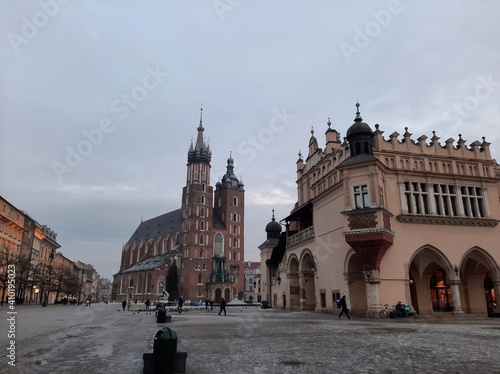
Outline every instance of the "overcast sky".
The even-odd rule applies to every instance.
[[[406,126],[415,139],[434,130],[442,143],[461,134],[468,144],[485,136],[495,158],[500,159],[500,29],[498,1],[287,1],[255,0],[173,1],[71,1],[65,0],[13,1],[0,2],[0,84],[0,195],[57,233],[62,253],[68,258],[92,264],[101,275],[109,278],[119,270],[121,250],[141,221],[180,208],[182,188],[186,179],[187,150],[199,124],[199,106],[203,103],[203,124],[212,148],[212,186],[224,172],[231,151],[236,164],[236,173],[246,185],[245,260],[260,261],[258,246],[266,239],[265,226],[270,221],[273,207],[279,220],[287,216],[296,200],[296,164],[299,148],[306,155],[311,126],[322,147],[328,116],[343,137],[355,116],[355,104],[358,97],[362,118],[373,128],[377,122],[386,137],[396,131],[402,135]]]

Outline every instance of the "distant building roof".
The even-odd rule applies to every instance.
[[[258,262],[245,261],[243,265],[243,269],[251,269],[260,268],[261,264],[262,263]]]

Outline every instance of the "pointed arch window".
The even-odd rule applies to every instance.
[[[201,204],[205,204],[205,195],[201,195]]]
[[[202,207],[200,211],[200,215],[201,217],[205,217],[205,208]]]
[[[151,293],[155,290],[153,290],[152,277],[152,273],[149,273],[147,277],[146,291],[147,293]]]
[[[223,235],[219,232],[215,234],[214,239],[214,255],[216,255],[224,252],[223,243],[224,245],[224,240]]]
[[[201,245],[205,244],[204,241],[204,236],[202,233],[200,236],[200,243]]]
[[[201,221],[200,224],[200,230],[203,231],[204,231],[205,226],[204,221]]]
[[[206,187],[205,183],[202,183],[201,187],[201,191],[204,192],[206,191]]]
[[[233,197],[233,204],[234,206],[238,206],[238,198],[237,197]]]

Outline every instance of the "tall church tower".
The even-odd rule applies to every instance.
[[[206,285],[208,281],[213,253],[212,246],[213,241],[211,232],[213,212],[213,188],[210,184],[210,165],[212,153],[208,143],[204,138],[204,129],[202,121],[202,108],[201,110],[196,143],[191,142],[188,154],[186,185],[183,189],[181,209],[181,225],[182,263],[179,267],[179,294],[186,300],[195,300],[206,297]]]

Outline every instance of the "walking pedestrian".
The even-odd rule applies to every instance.
[[[127,302],[127,310],[130,311],[132,307],[132,301],[130,298]]]
[[[207,312],[208,310],[209,300],[207,296],[205,299],[205,305]]]
[[[179,296],[178,308],[178,312],[181,313],[184,301],[181,296],[180,298]]]
[[[146,310],[147,311],[148,311],[150,306],[150,300],[148,299],[147,298],[145,302]]]
[[[210,299],[210,309],[212,312],[213,308],[213,299]]]
[[[352,319],[351,318],[349,314],[349,311],[347,307],[346,297],[345,294],[343,294],[341,299],[340,300],[341,307],[341,311],[338,318],[341,319],[342,314],[345,313],[348,318],[348,319]]]
[[[224,298],[222,298],[220,304],[220,310],[218,314],[221,315],[221,312],[224,311],[224,315],[226,315],[226,302]]]
[[[122,308],[124,312],[125,310],[125,308],[127,304],[127,302],[124,298],[122,302]]]

